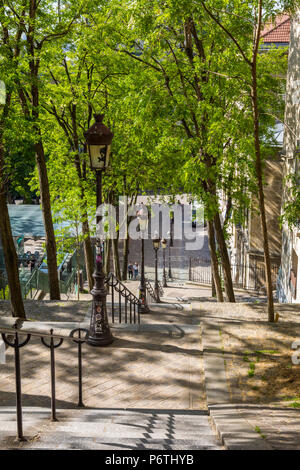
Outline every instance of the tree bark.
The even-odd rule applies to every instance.
[[[212,221],[208,221],[208,231],[209,245],[211,257],[211,262],[213,278],[216,293],[218,302],[224,302],[224,299],[222,289],[221,281],[219,273],[218,264],[218,260],[216,252],[215,235],[214,230],[214,226]]]
[[[27,48],[29,54],[30,86],[31,92],[30,103],[32,111],[33,124],[32,128],[34,135],[35,142],[34,146],[36,155],[36,160],[39,176],[39,182],[42,205],[42,211],[44,224],[46,235],[46,247],[50,295],[50,300],[60,300],[60,293],[57,266],[57,262],[56,243],[52,218],[49,185],[45,156],[39,121],[39,75],[40,57],[37,53],[37,45],[35,41],[36,29],[36,17],[39,4],[36,0],[29,0],[29,21],[28,32],[26,36]],[[23,100],[24,111],[28,114],[29,110]]]
[[[94,285],[92,274],[93,276],[94,266],[94,261],[93,250],[90,236],[89,225],[86,219],[82,224],[82,231],[84,238],[83,242],[84,252],[85,261],[87,277],[89,288],[91,291],[93,288],[93,283]]]
[[[105,243],[105,254],[104,271],[107,277],[108,273],[109,275],[110,269],[111,251],[112,240],[111,239],[107,239]]]
[[[114,271],[115,276],[119,279],[121,279],[121,275],[120,264],[118,247],[119,245],[119,240],[117,239],[113,239],[112,241],[113,253]]]
[[[26,317],[19,278],[17,256],[12,234],[5,193],[0,190],[0,232],[3,249],[4,252],[5,264],[10,292],[10,301],[12,316],[21,318],[25,320]]]
[[[253,86],[252,91],[252,102],[254,125],[255,154],[256,156],[255,162],[257,182],[258,184],[258,195],[263,241],[264,258],[265,266],[266,279],[268,303],[268,318],[269,322],[274,322],[274,307],[272,283],[271,265],[269,248],[268,233],[266,218],[263,184],[263,174],[260,148],[259,135],[259,116],[258,109],[257,90],[256,67],[256,63],[253,63],[252,72],[252,82]]]
[[[4,167],[4,150],[2,141],[3,137],[3,131],[2,131],[4,124],[5,116],[1,124],[0,143],[0,233],[4,254],[5,264],[10,292],[10,301],[12,316],[26,319],[26,317],[20,284],[19,275],[17,255],[13,239],[8,210],[6,202],[5,180]],[[8,113],[9,104],[7,101],[7,109],[3,113]]]
[[[262,24],[262,0],[259,0],[258,5],[258,16],[253,53],[253,58],[251,66],[252,88],[251,98],[252,102],[252,108],[254,127],[254,132],[255,160],[256,174],[258,185],[258,194],[260,214],[263,238],[263,244],[265,267],[267,289],[268,305],[268,318],[269,322],[274,322],[274,306],[272,284],[271,266],[269,248],[268,234],[266,218],[263,184],[263,174],[261,152],[260,146],[259,123],[258,97],[257,78],[257,60]]]
[[[228,302],[235,302],[235,297],[233,287],[231,271],[231,267],[226,244],[223,230],[220,219],[220,215],[218,212],[214,217],[214,224],[217,242],[218,242],[218,247],[222,263],[222,266],[224,277],[225,290]]]
[[[124,240],[123,251],[123,259],[122,276],[122,280],[126,281],[127,279],[127,271],[128,263],[129,245],[129,237],[128,237]]]
[[[216,298],[217,297],[215,284],[214,279],[213,272],[212,275],[212,292],[211,294],[212,298]]]
[[[36,159],[39,176],[39,182],[42,205],[42,211],[46,237],[45,243],[46,247],[48,272],[50,293],[50,300],[60,300],[60,293],[58,276],[57,265],[57,260],[56,243],[52,218],[50,197],[49,184],[45,158],[43,145],[40,139],[35,145]]]

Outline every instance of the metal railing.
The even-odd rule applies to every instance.
[[[21,285],[22,295],[24,299],[28,298],[29,293],[30,295],[30,299],[34,298],[33,292],[36,292],[38,289],[38,269],[36,268],[31,274],[31,275],[25,284]]]
[[[59,281],[60,285],[60,289],[61,293],[66,294],[72,293],[74,292],[77,281],[77,269],[73,267],[72,271],[69,276],[65,280],[61,280]]]
[[[245,264],[233,263],[231,266],[231,270],[233,285],[236,288],[255,291],[264,293],[266,290],[265,267],[262,263],[255,263]],[[210,285],[212,282],[212,276],[211,261],[207,259],[197,258],[190,258],[189,273],[189,280],[191,281]],[[271,267],[271,271],[273,286],[274,290],[276,287],[276,282],[279,268],[275,264]],[[221,265],[219,265],[219,272],[222,282],[223,280],[223,274]]]
[[[56,386],[55,363],[55,350],[61,346],[65,340],[74,341],[78,346],[78,350],[77,354],[78,360],[78,400],[77,407],[81,408],[84,407],[83,401],[82,380],[82,344],[86,341],[88,330],[79,328],[72,330],[68,336],[55,334],[53,329],[48,333],[27,330],[22,330],[18,329],[18,320],[13,327],[0,328],[0,332],[3,340],[7,347],[12,347],[14,350],[15,374],[16,406],[17,428],[17,439],[20,441],[27,441],[24,437],[23,430],[22,401],[22,381],[20,355],[20,350],[28,344],[32,337],[39,337],[42,344],[50,350],[50,370],[51,392],[51,421],[58,421],[56,413]],[[24,336],[26,337],[23,341],[19,338]],[[85,336],[81,335],[84,331]]]
[[[161,281],[158,281],[158,285],[159,293],[160,297],[163,297],[164,295],[164,291]]]
[[[136,324],[136,323],[140,324],[140,311],[141,301],[119,280],[113,273],[109,273],[109,274],[105,280],[105,284],[110,288],[111,304],[111,317],[112,323],[115,323],[116,317],[117,317],[119,323],[122,323],[123,318],[125,323]],[[122,298],[124,300],[122,303]]]
[[[157,298],[154,290],[151,283],[147,278],[145,281],[146,289],[151,298],[154,302],[157,302]]]

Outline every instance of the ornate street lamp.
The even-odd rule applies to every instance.
[[[163,250],[163,287],[168,287],[167,284],[166,267],[166,250],[168,243],[167,245],[167,240],[163,238],[161,241],[161,245]]]
[[[112,343],[113,337],[109,328],[106,303],[107,291],[104,283],[105,277],[103,270],[103,258],[101,248],[101,240],[97,237],[96,252],[96,264],[93,276],[95,284],[91,292],[93,298],[92,305],[92,309],[89,332],[87,340],[88,344],[99,347],[106,346]],[[105,126],[102,122],[104,115],[95,115],[95,122],[85,134],[84,134],[89,152],[91,168],[95,171],[97,184],[97,209],[102,203],[102,173],[108,167],[113,135],[109,128]],[[97,215],[97,227],[100,222],[102,217]]]
[[[160,303],[159,289],[158,280],[158,251],[160,247],[160,241],[161,241],[157,232],[155,232],[153,241],[153,245],[155,252],[155,279],[154,290],[156,298],[157,303]]]
[[[140,306],[140,313],[143,314],[151,312],[147,303],[146,294],[145,268],[145,261],[144,240],[144,236],[148,229],[148,216],[144,213],[143,209],[139,211],[138,219],[139,223],[139,227],[141,235],[142,249],[141,275],[140,283],[139,288],[139,298],[141,303]]]
[[[171,247],[175,246],[174,245],[173,241],[173,237],[172,233],[174,232],[174,213],[173,210],[170,217],[172,219],[170,220],[171,224],[170,230],[168,233],[168,237],[170,240],[169,244],[168,257],[168,275],[169,279],[172,279],[171,262]]]

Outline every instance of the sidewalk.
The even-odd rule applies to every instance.
[[[58,423],[49,423],[50,389],[50,351],[41,345],[40,338],[32,337],[30,343],[21,350],[21,363],[24,416],[24,431],[30,442],[24,445],[14,444],[14,435],[16,427],[14,410],[15,396],[13,349],[6,350],[6,364],[0,367],[0,447],[4,448],[57,449],[146,449],[223,449],[209,423],[205,395],[200,320],[195,318],[189,305],[176,303],[152,305],[152,313],[142,316],[142,325],[116,324],[111,326],[115,341],[107,348],[94,348],[84,344],[83,349],[83,399],[86,410],[75,410],[78,399],[77,368],[77,345],[66,340],[55,352],[56,362],[56,390]],[[61,327],[67,327],[72,315],[81,320],[80,327],[88,327],[87,304],[79,304],[79,313],[74,313],[75,303],[67,302],[66,311],[62,308],[63,303],[55,303],[45,302],[39,305],[40,311],[33,309],[30,314],[30,303],[26,306],[28,317],[46,321],[58,319],[54,332]],[[28,324],[36,328],[45,323],[36,321]]]
[[[300,410],[297,409],[298,405],[300,374],[300,366],[293,366],[291,360],[291,342],[300,337],[300,305],[276,305],[275,309],[280,315],[279,323],[271,324],[266,321],[266,305],[240,304],[209,305],[205,303],[193,303],[193,308],[201,312],[201,322],[203,326],[203,352],[206,394],[209,412],[220,438],[227,449],[232,450],[300,450]]]
[[[280,314],[279,322],[274,324],[267,323],[266,304],[250,302],[232,304],[207,301],[207,290],[190,284],[174,283],[164,291],[168,303],[151,305],[152,313],[141,316],[141,325],[113,325],[112,330],[115,340],[111,346],[101,350],[84,346],[84,403],[94,409],[168,410],[203,411],[203,420],[207,423],[207,409],[221,441],[227,449],[300,449],[300,399],[299,395],[300,377],[300,367],[291,364],[291,342],[300,337],[300,305],[275,305],[275,311]],[[24,400],[24,407],[41,407],[48,410],[50,400],[49,363],[49,351],[41,346],[37,339],[33,339],[21,352]],[[58,326],[70,321],[80,322],[82,326],[88,327],[90,302],[40,302],[26,301],[26,311],[36,327],[39,321],[59,321]],[[66,342],[56,351],[57,367],[57,393],[58,409],[73,411],[77,400],[76,345]],[[15,406],[13,350],[6,350],[7,365],[1,366],[0,373],[1,388],[0,397],[0,407]],[[207,447],[201,434],[198,444],[190,441],[190,445]],[[2,315],[8,315],[7,304],[1,302]],[[153,435],[151,443],[159,448],[159,441],[155,440],[158,435]],[[132,443],[128,443],[129,448],[134,448]],[[141,447],[146,442],[140,441]]]

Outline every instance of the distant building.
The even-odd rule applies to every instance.
[[[299,67],[300,61],[300,9],[291,21],[291,35],[289,52],[286,97],[285,124],[283,159],[284,163],[283,168],[284,178],[288,175],[300,175],[300,157],[299,153],[300,139],[300,71]],[[290,229],[286,223],[283,225],[282,244],[282,252],[280,272],[277,289],[280,302],[300,302],[300,265],[299,261],[300,253],[300,213],[299,216],[299,224]],[[289,182],[286,180],[283,193],[283,205],[289,201],[289,194],[288,190]]]
[[[261,36],[262,38],[263,44],[261,47],[262,50],[265,50],[271,47],[289,47],[290,38],[291,20],[289,15],[284,14],[276,17],[274,21],[267,24],[264,29]]]

